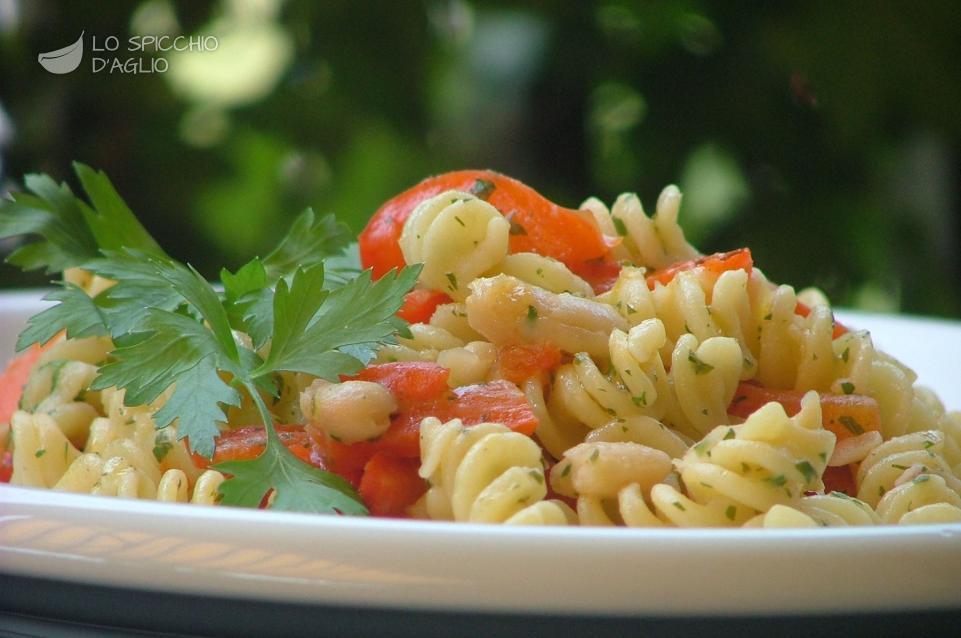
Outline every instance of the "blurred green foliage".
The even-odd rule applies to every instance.
[[[563,204],[575,205],[592,193],[609,202],[621,191],[638,191],[650,211],[662,186],[677,181],[686,194],[681,221],[705,252],[749,244],[768,277],[800,286],[819,285],[842,305],[961,317],[958,154],[961,149],[961,25],[953,2],[798,3],[618,2],[546,2],[531,4],[453,1],[386,3],[232,0],[210,3],[164,0],[94,3],[13,0],[0,3],[0,166],[5,188],[15,187],[24,172],[45,171],[64,179],[74,158],[104,169],[162,244],[209,275],[266,249],[305,205],[336,213],[358,231],[380,202],[429,174],[466,166],[489,167],[517,176]],[[50,75],[37,64],[37,55],[74,41],[83,30],[87,37],[208,33],[220,38],[218,51],[167,54],[168,73],[146,75],[93,74],[87,62],[71,75]],[[35,285],[44,281],[0,265],[0,286]]]

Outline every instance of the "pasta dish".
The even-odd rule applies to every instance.
[[[768,281],[747,247],[707,256],[688,243],[678,222],[682,197],[676,186],[665,187],[649,215],[635,194],[622,194],[610,207],[592,197],[573,210],[558,206],[519,181],[492,171],[464,170],[431,177],[381,205],[355,243],[344,225],[306,210],[274,250],[222,275],[218,286],[165,253],[143,228],[103,174],[77,164],[87,200],[45,176],[30,176],[26,192],[0,204],[0,235],[30,238],[8,260],[19,267],[63,273],[63,285],[47,297],[56,303],[32,318],[17,343],[20,352],[0,378],[0,481],[28,487],[171,502],[480,523],[650,527],[804,527],[961,522],[961,412],[949,412],[907,365],[876,349],[868,332],[837,322],[823,293]]]

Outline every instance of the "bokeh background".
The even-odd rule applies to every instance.
[[[0,0],[0,178],[4,189],[16,188],[26,172],[44,171],[73,182],[69,163],[76,158],[103,169],[167,250],[213,277],[221,265],[235,266],[272,245],[303,206],[334,212],[358,231],[380,202],[429,174],[462,167],[490,167],[519,177],[562,204],[575,205],[592,193],[609,202],[621,191],[636,191],[650,210],[662,186],[674,182],[685,191],[681,224],[705,252],[751,245],[757,262],[773,280],[823,287],[839,305],[961,318],[961,238],[959,234],[959,152],[961,148],[961,25],[953,2],[594,2],[509,3],[473,1],[382,2],[265,0],[94,2]],[[38,66],[37,55],[75,41],[82,30],[87,37],[176,34],[217,35],[218,51],[167,55],[168,73],[147,75],[92,74],[88,60],[72,75],[51,75]],[[39,285],[45,280],[0,264],[0,287]]]

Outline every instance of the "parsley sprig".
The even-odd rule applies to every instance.
[[[255,507],[271,492],[273,508],[325,513],[362,514],[367,513],[352,487],[340,477],[302,462],[286,448],[277,434],[267,400],[278,393],[275,378],[279,372],[299,372],[330,380],[359,371],[373,358],[379,345],[395,342],[395,334],[406,334],[406,323],[394,315],[419,274],[414,266],[373,281],[369,271],[359,272],[347,228],[329,215],[318,219],[309,209],[296,219],[289,234],[263,259],[255,258],[234,271],[221,270],[222,293],[193,268],[168,257],[138,221],[104,174],[77,163],[75,169],[90,203],[75,197],[69,187],[46,176],[28,176],[25,181],[29,192],[0,203],[0,238],[25,234],[35,238],[11,254],[8,261],[25,269],[45,269],[49,273],[78,266],[117,283],[93,298],[69,283],[46,297],[57,304],[32,317],[18,339],[17,350],[47,341],[64,329],[69,337],[110,336],[116,346],[91,386],[95,390],[116,387],[124,389],[126,405],[145,405],[170,392],[154,419],[159,430],[177,421],[177,438],[188,438],[192,451],[212,458],[226,408],[252,400],[262,419],[268,436],[266,450],[254,460],[222,462],[215,467],[233,476],[220,486],[224,504]]]

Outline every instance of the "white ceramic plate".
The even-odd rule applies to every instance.
[[[961,525],[897,528],[790,530],[658,530],[513,528],[315,516],[248,510],[174,505],[60,494],[54,492],[0,486],[0,573],[123,588],[317,604],[456,611],[667,616],[836,613],[961,608]],[[912,318],[845,313],[840,317],[849,324],[872,329],[878,345],[906,361],[955,408],[961,408],[961,392],[954,369],[961,353],[961,324]],[[8,353],[25,317],[40,308],[36,294],[0,295],[0,360]]]

